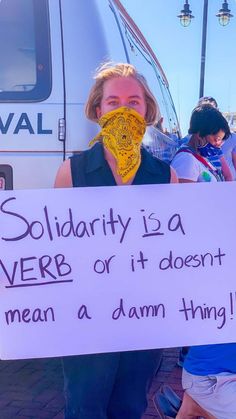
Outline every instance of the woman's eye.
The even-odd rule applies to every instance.
[[[133,106],[137,106],[138,105],[138,101],[137,100],[133,100],[128,103]]]
[[[110,101],[109,100],[108,105],[113,106],[117,105],[118,102],[116,101]]]

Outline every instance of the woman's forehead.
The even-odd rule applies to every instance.
[[[122,96],[125,92],[127,96],[143,96],[144,94],[144,90],[142,86],[139,81],[132,77],[124,77],[120,76],[122,77],[114,77],[104,82],[103,91],[103,95],[106,96],[118,96],[122,94]]]

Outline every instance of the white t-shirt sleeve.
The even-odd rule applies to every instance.
[[[178,178],[185,179],[197,182],[200,175],[202,171],[201,168],[202,165],[198,161],[193,155],[187,152],[179,152],[174,158],[171,163],[171,165],[175,170],[177,174]]]

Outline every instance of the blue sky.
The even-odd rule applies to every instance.
[[[200,68],[202,30],[203,0],[189,0],[190,9],[195,17],[188,27],[181,26],[177,16],[183,8],[184,0],[121,0],[123,5],[142,31],[158,58],[164,70],[170,85],[170,89],[179,119],[183,134],[187,132],[190,115],[199,97]],[[204,95],[210,95],[216,98],[221,111],[236,111],[236,0],[228,0],[228,6],[234,16],[228,25],[224,27],[219,24],[216,14],[222,6],[223,0],[209,0],[206,55],[205,84]]]

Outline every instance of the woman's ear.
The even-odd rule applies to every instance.
[[[96,113],[98,120],[101,116],[101,110],[99,106],[97,106],[96,109]]]

